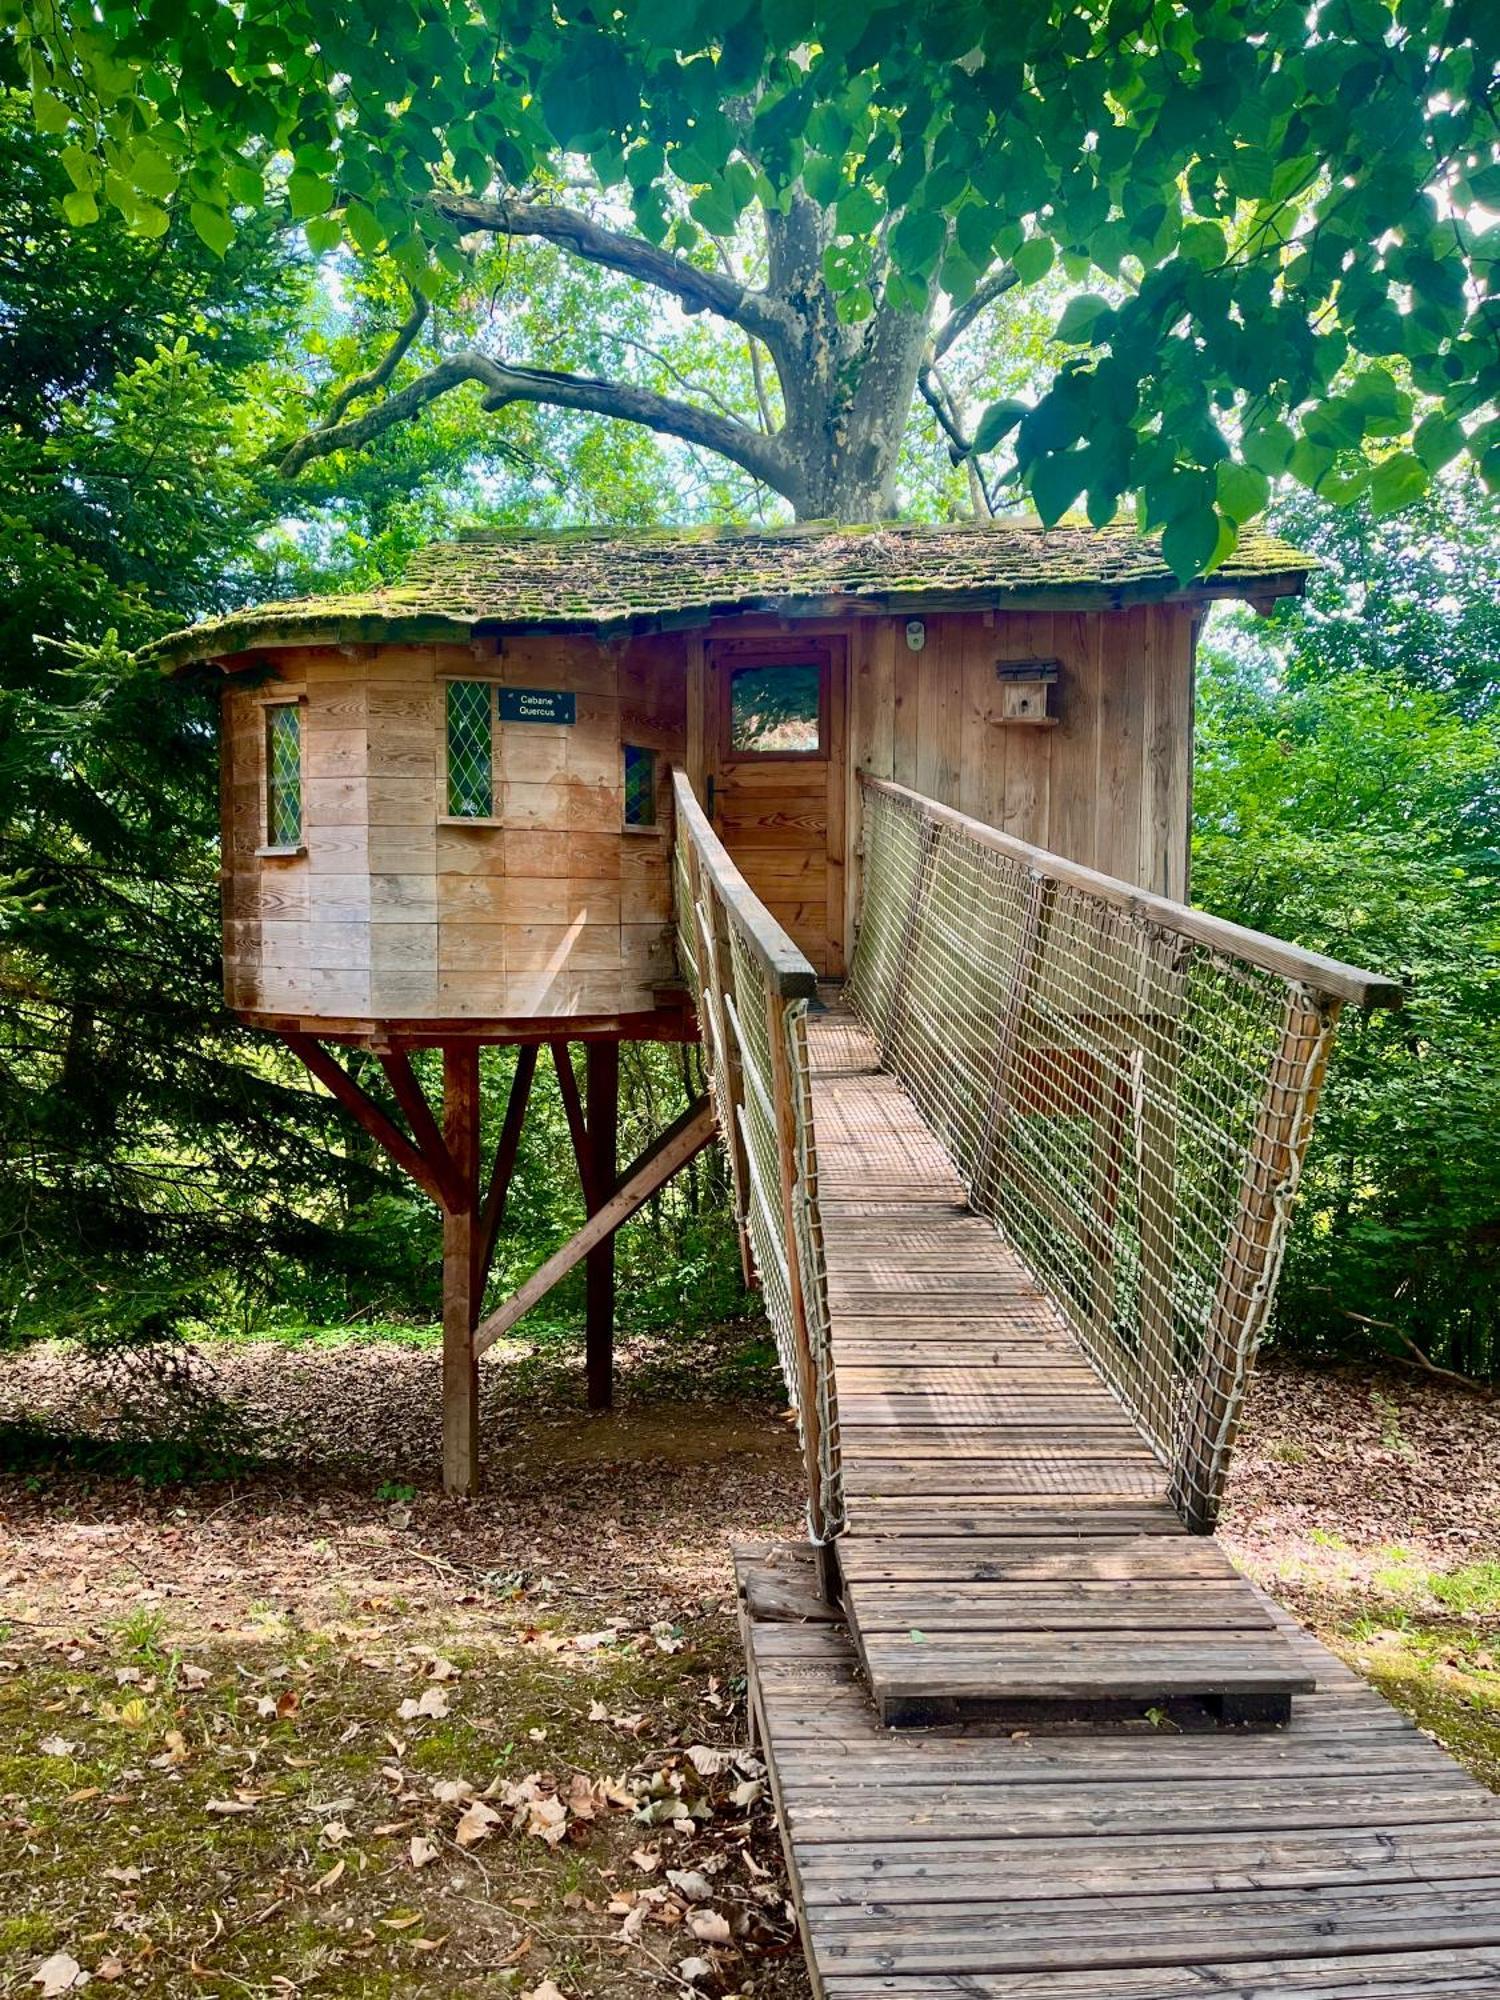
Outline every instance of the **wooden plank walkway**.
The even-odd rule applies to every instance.
[[[1291,1697],[1315,1685],[1306,1659],[1295,1656],[1263,1603],[1213,1542],[1187,1535],[1167,1501],[1164,1471],[1084,1357],[1062,1320],[988,1222],[971,1212],[949,1158],[898,1081],[878,1069],[874,1041],[850,1013],[834,1007],[809,1016],[812,1093],[848,1528],[838,1544],[844,1606],[882,1721],[899,1726],[984,1717],[1024,1725],[1072,1715],[1117,1722],[1156,1707],[1179,1721],[1217,1720],[1260,1727],[1285,1722]]]
[[[821,2000],[1272,2000],[1414,2000],[1414,1996],[1500,1995],[1500,1802],[1278,1611],[1279,1633],[1319,1691],[1298,1700],[1285,1732],[1184,1734],[1149,1726],[1111,1735],[1010,1733],[980,1723],[917,1734],[882,1728],[847,1632],[817,1600],[812,1552],[803,1547],[742,1552],[739,1559],[752,1714],[772,1778],[813,1985]]]

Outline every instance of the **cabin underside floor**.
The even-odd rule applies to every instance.
[[[1291,1647],[1266,1605],[1211,1539],[1186,1534],[1166,1497],[1166,1474],[1119,1404],[1102,1385],[1062,1320],[988,1221],[969,1210],[959,1177],[905,1089],[879,1066],[875,1042],[853,1015],[836,1006],[809,1016],[810,1066],[847,1526],[837,1545],[845,1611],[881,1721],[895,1726],[984,1719],[1020,1727],[1057,1721],[1127,1722],[1150,1709],[1188,1726],[1284,1724],[1293,1698],[1315,1686],[1311,1658]]]

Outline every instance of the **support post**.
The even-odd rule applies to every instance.
[[[589,1158],[589,1215],[596,1213],[615,1192],[618,1169],[618,1136],[620,1049],[618,1041],[604,1040],[586,1043],[587,1139]],[[588,1255],[586,1262],[586,1366],[587,1406],[592,1410],[608,1409],[612,1406],[615,1299],[615,1235],[610,1232]]]
[[[454,1184],[443,1204],[443,1353],[442,1357],[443,1477],[446,1492],[467,1496],[477,1492],[479,1473],[478,1359],[474,1333],[479,1314],[482,1253],[478,1186],[480,1103],[478,1046],[470,1042],[443,1047],[444,1105],[444,1141],[454,1168]]]

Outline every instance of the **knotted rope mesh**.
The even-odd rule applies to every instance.
[[[1337,1006],[1292,979],[1213,947],[1048,870],[1047,857],[1011,842],[1009,852],[913,797],[865,784],[864,889],[848,996],[958,1168],[975,1209],[992,1218],[1053,1301],[1088,1356],[1169,1470],[1172,1497],[1191,1526],[1212,1526],[1223,1488],[1243,1391],[1266,1315]]]

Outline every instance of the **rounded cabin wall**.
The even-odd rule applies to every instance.
[[[225,998],[237,1013],[289,1023],[476,1023],[651,1014],[675,971],[670,924],[670,764],[683,756],[686,694],[681,642],[668,636],[614,644],[530,634],[484,648],[383,646],[288,649],[269,656],[272,678],[226,684],[222,715]],[[626,828],[625,747],[654,753],[655,826]],[[293,840],[286,781],[294,732],[300,794]],[[477,690],[460,701],[450,730],[450,683]],[[489,796],[482,792],[487,716]],[[294,707],[295,729],[273,710]],[[638,810],[642,761],[633,759]]]

